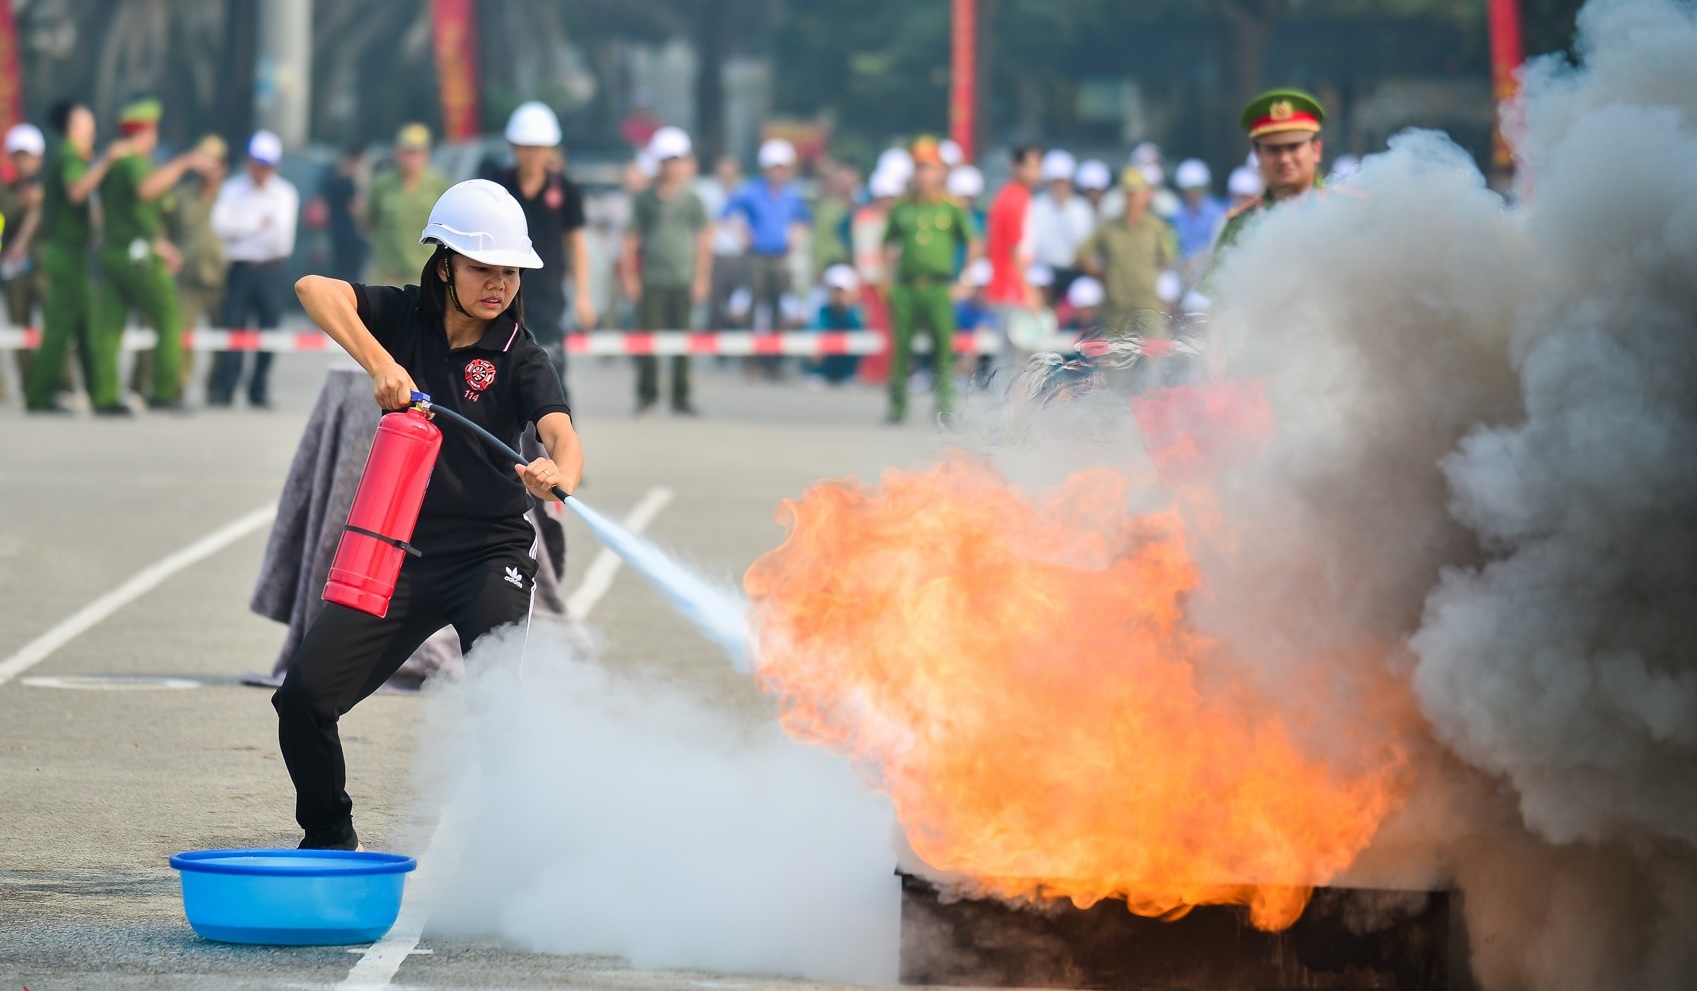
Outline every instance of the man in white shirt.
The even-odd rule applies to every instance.
[[[1055,277],[1050,292],[1050,303],[1064,297],[1067,286],[1080,272],[1075,266],[1079,248],[1094,230],[1097,218],[1090,204],[1075,192],[1074,181],[1077,167],[1074,156],[1057,148],[1044,155],[1041,164],[1041,175],[1044,191],[1032,200],[1027,228],[1033,261],[1051,269]]]
[[[300,195],[294,186],[276,173],[282,156],[282,141],[272,132],[260,130],[249,139],[246,172],[225,182],[211,214],[212,231],[222,240],[229,264],[222,324],[229,329],[276,329],[290,292],[286,264],[294,249]],[[228,351],[217,354],[208,405],[230,407],[241,378],[244,361],[242,351]],[[256,358],[246,394],[251,407],[268,408],[267,378],[272,355],[261,350]]]

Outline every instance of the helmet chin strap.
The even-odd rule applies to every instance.
[[[461,304],[455,287],[453,270],[451,263],[451,256],[445,256],[442,263],[446,279],[447,294],[454,307],[463,315],[475,319]]]

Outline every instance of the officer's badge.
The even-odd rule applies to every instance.
[[[466,364],[464,373],[466,382],[471,389],[481,392],[487,389],[496,379],[496,366],[487,359],[477,358]]]
[[[1294,109],[1292,103],[1288,100],[1277,100],[1270,105],[1268,115],[1271,120],[1280,122],[1290,120],[1294,115]]]

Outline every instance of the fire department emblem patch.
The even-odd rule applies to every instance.
[[[465,381],[470,388],[479,392],[486,390],[496,379],[496,367],[492,362],[486,359],[479,358],[471,361],[465,367]]]

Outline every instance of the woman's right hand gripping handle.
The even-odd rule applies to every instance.
[[[372,380],[374,398],[381,409],[402,410],[411,404],[411,395],[417,388],[409,374],[382,346],[361,321],[353,288],[349,283],[324,277],[308,275],[296,282],[296,292],[308,316],[368,372]]]

